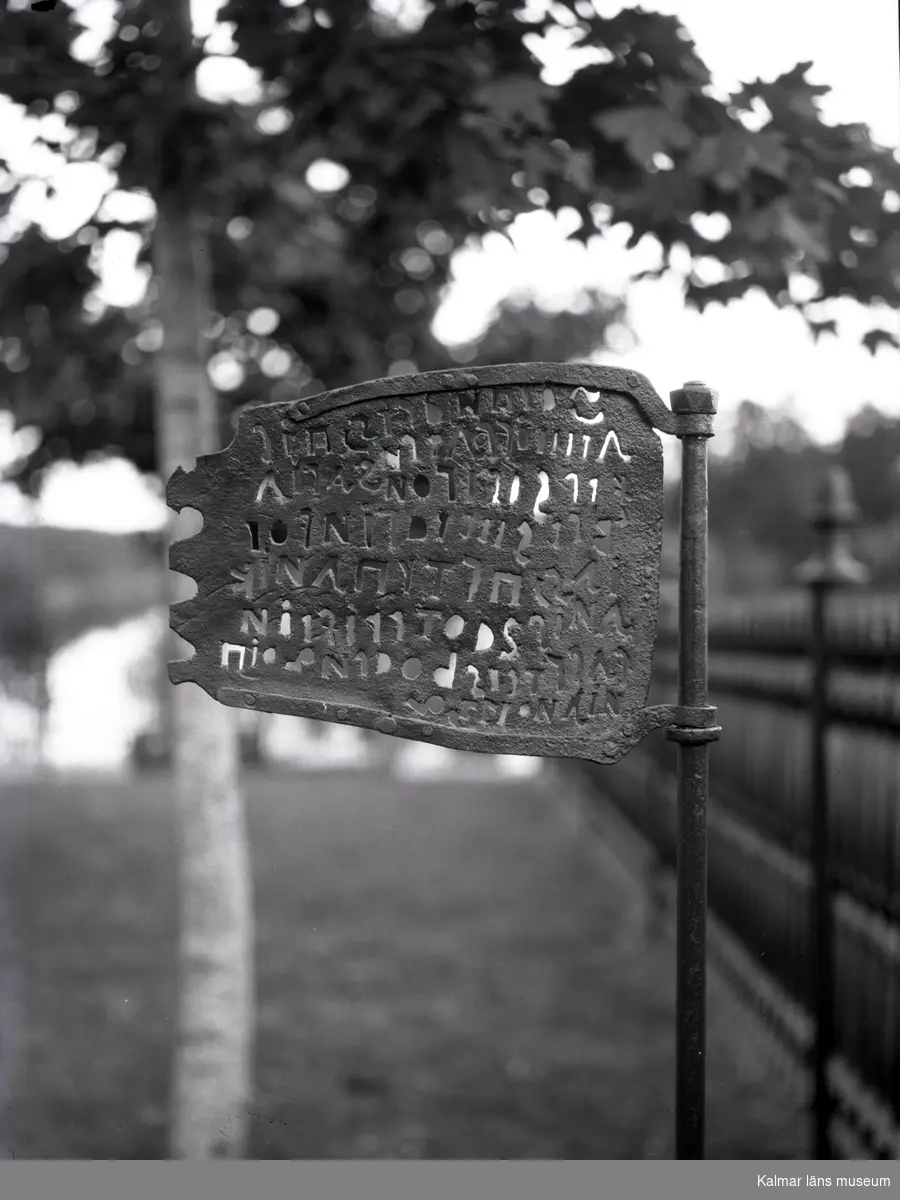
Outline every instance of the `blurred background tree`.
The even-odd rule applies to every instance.
[[[842,437],[830,446],[814,443],[800,422],[787,410],[770,408],[745,400],[739,407],[725,451],[715,447],[709,462],[711,555],[713,563],[712,585],[721,592],[744,594],[792,585],[794,566],[812,551],[809,509],[829,461],[839,462],[847,471],[860,512],[860,526],[854,536],[857,549],[870,568],[875,586],[900,582],[900,421],[865,403],[850,420]],[[666,517],[673,531],[678,521],[678,487],[676,481],[668,486]]]
[[[662,247],[661,276],[679,248],[696,264],[685,289],[689,304],[726,303],[758,287],[778,305],[798,308],[818,336],[837,331],[810,306],[840,296],[897,305],[900,255],[885,197],[900,186],[900,164],[859,126],[824,124],[804,64],[774,81],[749,83],[724,103],[708,94],[709,73],[677,19],[635,9],[604,19],[584,0],[541,5],[515,0],[435,0],[412,22],[394,19],[372,0],[228,0],[212,40],[191,37],[187,0],[124,0],[106,7],[111,17],[99,36],[88,31],[89,5],[37,12],[12,0],[0,13],[0,67],[7,96],[23,110],[44,159],[107,179],[80,227],[54,240],[31,221],[32,200],[51,191],[46,178],[4,174],[1,215],[4,264],[0,285],[0,395],[20,428],[36,429],[35,444],[9,475],[35,493],[49,464],[117,453],[161,477],[230,436],[234,415],[246,403],[286,398],[381,375],[476,361],[586,357],[604,348],[610,328],[625,317],[620,298],[592,294],[573,312],[553,316],[530,305],[504,305],[480,342],[450,352],[431,331],[458,250],[534,210],[575,212],[581,242],[621,222],[631,225],[631,245],[650,233]],[[174,1075],[173,1153],[191,1156],[242,1152],[249,1060],[250,921],[233,725],[196,689],[177,689],[175,726],[186,904],[181,917],[182,1040]],[[98,294],[104,252],[132,234],[149,281],[144,297],[128,308],[110,307]],[[252,98],[212,100],[198,88],[197,75],[212,54],[236,55],[259,75]],[[537,48],[542,37],[563,27],[586,54],[565,84],[547,84]],[[757,416],[748,411],[746,463],[774,450],[755,445]],[[729,484],[737,497],[750,495],[739,457]],[[897,338],[878,329],[867,337],[870,350]],[[868,171],[869,185],[851,185],[850,167]],[[762,524],[771,533],[778,517],[770,506]],[[699,268],[718,267],[717,283]]]
[[[26,704],[34,711],[36,718],[36,754],[38,762],[42,762],[49,700],[47,673],[51,652],[51,626],[45,611],[43,590],[38,574],[7,558],[0,566],[0,687],[6,698]]]
[[[316,4],[228,3],[219,12],[234,52],[260,74],[254,98],[241,103],[182,97],[179,81],[210,54],[211,40],[179,54],[163,0],[122,0],[99,50],[85,40],[77,11],[6,11],[0,20],[6,93],[27,111],[37,141],[62,162],[102,164],[109,174],[95,213],[68,237],[50,241],[14,202],[27,181],[8,177],[3,198],[5,259],[1,291],[3,395],[19,425],[37,428],[40,440],[14,471],[23,486],[39,487],[41,468],[60,459],[120,452],[148,473],[158,470],[151,361],[161,348],[158,281],[128,310],[108,308],[96,296],[102,246],[124,232],[140,236],[139,263],[149,268],[162,164],[190,179],[193,208],[203,216],[210,263],[211,312],[204,314],[206,343],[225,421],[241,405],[345,384],[394,370],[441,367],[454,357],[430,332],[457,249],[491,231],[505,231],[523,211],[574,209],[582,223],[571,236],[584,242],[618,222],[632,226],[631,245],[650,233],[663,247],[662,275],[675,248],[686,248],[698,264],[718,263],[719,282],[688,279],[686,301],[701,308],[761,289],[778,305],[799,309],[818,336],[837,333],[834,322],[817,319],[815,304],[838,296],[897,304],[900,249],[884,196],[900,185],[900,163],[872,143],[864,126],[825,124],[815,104],[826,88],[806,82],[807,63],[775,80],[746,85],[725,104],[707,94],[710,75],[677,19],[633,9],[602,19],[582,0],[554,4],[544,16],[521,0],[448,0],[428,6],[422,21],[399,25],[370,0],[320,0]],[[621,298],[592,295],[579,313],[501,312],[482,341],[457,351],[458,361],[584,356],[603,348],[609,327],[624,317]],[[595,57],[558,87],[543,82],[536,39],[564,24]],[[897,339],[884,329],[866,336],[871,350]],[[147,201],[141,219],[122,204],[123,195]],[[868,187],[846,178],[853,166],[869,173]],[[808,300],[795,299],[798,278],[810,284]],[[721,219],[714,234],[702,216]]]

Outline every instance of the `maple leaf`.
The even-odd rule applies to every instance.
[[[527,187],[543,186],[549,177],[554,177],[559,173],[561,155],[555,148],[543,141],[530,138],[522,148],[521,154]],[[590,186],[590,173],[588,169],[587,186]]]
[[[776,216],[776,227],[780,235],[786,242],[805,256],[817,262],[826,262],[833,256],[824,238],[824,231],[816,224],[802,221],[787,201],[780,201],[772,206]]]
[[[712,284],[704,284],[694,276],[690,276],[685,288],[685,300],[702,312],[709,304],[718,303],[724,304],[741,297],[747,292],[754,281],[751,277],[726,280]]]
[[[632,282],[639,282],[651,280],[659,280],[665,277],[669,269],[668,264],[664,264],[663,266],[654,268],[649,268],[636,273],[631,276]]]
[[[749,111],[755,98],[761,99],[775,116],[782,118],[789,113],[805,122],[819,122],[820,118],[816,99],[827,94],[832,90],[828,85],[813,85],[804,78],[813,65],[812,61],[801,63],[769,82],[758,80],[745,86],[731,98],[733,105]]]
[[[662,107],[637,106],[596,115],[592,120],[592,126],[611,140],[624,142],[630,155],[637,165],[645,168],[657,153],[672,150],[684,150],[692,144],[695,136],[682,119]]]
[[[711,178],[723,191],[738,191],[745,183],[750,172],[755,169],[782,180],[786,178],[790,162],[790,154],[780,134],[773,131],[753,132],[736,123],[721,133],[702,138],[696,145],[689,158],[689,169],[693,175]]]
[[[811,319],[807,319],[807,323],[815,341],[817,342],[820,336],[827,333],[833,334],[837,334],[837,324],[835,320],[831,319],[818,322]]]
[[[594,176],[592,159],[590,155],[576,151],[572,151],[566,157],[563,168],[564,172],[564,178],[575,185],[581,191],[589,194],[594,184]]]
[[[538,78],[521,75],[513,75],[491,80],[481,85],[473,95],[474,103],[486,109],[493,120],[512,131],[519,132],[532,129],[549,132],[552,128],[547,105],[553,91]]]
[[[863,345],[874,355],[882,345],[888,345],[900,350],[900,341],[896,335],[888,331],[878,329],[874,329],[869,331],[863,336],[862,341]]]
[[[846,190],[830,180],[821,178],[813,179],[813,188],[826,195],[833,200],[840,206],[846,206],[849,202],[849,198]]]

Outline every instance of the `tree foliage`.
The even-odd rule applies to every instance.
[[[900,421],[881,412],[870,405],[866,405],[851,419],[839,450],[839,456],[852,481],[857,501],[866,520],[873,523],[897,521],[900,516]]]
[[[739,592],[789,585],[795,569],[813,548],[814,536],[810,527],[811,507],[829,462],[836,461],[846,469],[859,510],[859,528],[854,535],[858,553],[869,567],[876,583],[896,582],[900,576],[896,549],[900,533],[900,421],[866,404],[849,421],[844,435],[831,446],[815,445],[799,421],[788,413],[747,401],[740,405],[728,452],[710,455],[710,533],[730,589]],[[677,484],[667,494],[667,519],[677,523]]]
[[[661,273],[678,247],[692,256],[685,298],[698,309],[761,289],[777,304],[799,308],[816,337],[838,329],[816,304],[843,296],[896,306],[900,300],[900,241],[893,231],[900,164],[859,125],[826,125],[804,63],[773,81],[748,83],[724,103],[710,95],[708,71],[677,19],[634,8],[603,19],[583,0],[560,0],[543,15],[522,0],[435,0],[420,22],[399,26],[371,0],[318,0],[286,6],[278,0],[228,0],[221,11],[238,56],[260,75],[257,96],[247,103],[215,103],[180,85],[205,61],[211,45],[197,41],[186,54],[170,19],[171,0],[121,0],[100,55],[86,53],[80,16],[64,3],[48,13],[6,6],[0,14],[0,70],[9,99],[28,110],[39,142],[69,163],[103,165],[119,190],[153,197],[175,179],[206,220],[216,307],[208,329],[210,357],[238,363],[243,381],[227,392],[225,409],[408,369],[441,367],[454,357],[431,331],[457,250],[535,209],[574,209],[582,223],[572,236],[585,242],[618,222],[631,226],[631,244],[651,234],[662,247]],[[158,345],[152,285],[144,301],[128,310],[105,307],[96,299],[97,247],[123,227],[141,235],[141,263],[148,264],[154,217],[125,222],[103,207],[70,237],[52,242],[28,221],[21,175],[9,174],[3,200],[6,261],[0,282],[0,393],[20,426],[37,425],[42,441],[16,470],[21,485],[37,484],[41,468],[58,459],[119,450],[148,472],[155,467],[151,358]],[[546,344],[560,357],[586,356],[603,344],[617,307],[600,296],[593,310],[560,316],[506,306],[482,341],[461,351],[471,361],[540,357]],[[583,58],[566,83],[549,84],[540,59],[540,38],[562,26]],[[343,167],[345,182],[329,192],[311,186],[306,172],[322,159]],[[816,285],[814,302],[792,300],[791,283],[799,275]],[[278,327],[255,333],[251,316],[260,307],[277,313]],[[869,350],[898,344],[889,330],[866,334]]]

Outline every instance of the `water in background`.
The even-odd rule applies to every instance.
[[[142,697],[134,685],[135,676],[157,651],[164,615],[154,611],[111,627],[92,630],[67,644],[52,657],[48,671],[49,710],[44,747],[44,765],[59,770],[121,770],[126,766],[133,739],[152,722],[154,706],[150,697]],[[3,766],[27,770],[37,765],[37,716],[26,705],[3,699],[0,727],[0,760]]]
[[[61,649],[51,660],[48,675],[50,706],[44,742],[43,767],[59,771],[128,772],[134,739],[154,725],[157,705],[150,682],[168,622],[167,609],[152,609],[138,617],[110,627],[92,630]],[[542,760],[525,757],[464,754],[428,744],[383,737],[368,738],[356,728],[281,716],[239,712],[238,719],[249,724],[259,720],[262,750],[267,761],[279,765],[321,769],[371,766],[373,760],[388,761],[396,775],[416,779],[508,777],[528,777],[538,772]],[[6,775],[31,772],[39,765],[37,716],[27,705],[0,698],[0,765]]]

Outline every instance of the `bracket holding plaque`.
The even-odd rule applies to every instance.
[[[716,409],[716,395],[701,384],[686,384],[667,407],[646,379],[634,371],[583,364],[534,363],[444,371],[377,380],[300,400],[245,409],[229,447],[173,474],[166,489],[169,507],[199,509],[204,527],[170,549],[170,567],[196,580],[197,595],[171,607],[171,627],[195,648],[192,659],[169,664],[172,683],[193,681],[222,704],[337,722],[463,750],[617,762],[652,730],[665,726],[682,747],[683,809],[705,816],[705,773],[695,769],[719,731],[706,700],[706,447]],[[681,623],[682,681],[678,705],[647,706],[657,619],[664,499],[662,446],[656,431],[676,435],[683,442]],[[702,1028],[679,1017],[680,1040],[679,1157],[702,1156]],[[705,823],[684,833],[694,850],[689,883],[692,975],[679,984],[679,1003],[701,1004],[696,972],[705,906]]]

